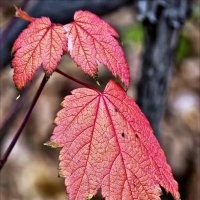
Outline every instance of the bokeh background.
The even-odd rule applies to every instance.
[[[165,106],[165,112],[162,120],[159,139],[160,143],[166,154],[168,161],[172,168],[174,175],[180,186],[181,196],[183,200],[196,200],[200,199],[200,104],[200,2],[194,1],[192,7],[190,16],[183,22],[176,51],[174,65],[172,73],[169,83]],[[57,74],[53,74],[43,92],[20,138],[0,175],[0,200],[60,200],[67,199],[64,184],[64,179],[58,177],[58,160],[59,150],[50,148],[42,144],[48,141],[54,127],[53,122],[57,112],[61,108],[60,104],[64,97],[69,94],[71,90],[80,86]],[[27,1],[7,0],[0,0],[0,29],[1,45],[0,60],[0,133],[1,155],[2,155],[12,139],[13,136],[19,126],[35,92],[43,76],[42,71],[39,71],[34,79],[30,82],[17,100],[19,93],[15,88],[12,78],[13,70],[9,64],[11,56],[3,56],[8,49],[5,49],[5,44],[8,34],[13,33],[13,38],[16,31],[15,27],[19,20],[14,17],[15,11],[12,4],[25,7],[27,11],[34,10],[36,16],[41,16],[42,11],[38,11],[33,9],[36,4],[40,4],[42,1],[31,0]],[[59,12],[55,15],[50,12],[52,16],[52,21],[68,22],[73,14],[77,7],[85,9],[92,9],[110,24],[116,28],[120,35],[120,43],[125,51],[131,74],[131,86],[128,91],[129,96],[137,99],[137,87],[141,74],[142,56],[143,50],[145,25],[138,21],[138,14],[132,1],[119,1],[114,6],[105,1],[101,5],[101,0],[91,1],[66,1],[66,4],[71,12]],[[83,73],[74,63],[68,55],[64,55],[58,67],[69,74],[89,83],[95,86],[95,81],[91,78]],[[112,76],[104,67],[100,66],[99,71],[99,80],[103,89],[107,82]],[[52,6],[45,8],[48,10],[58,9]],[[60,2],[54,1],[57,6]],[[85,5],[85,2],[90,2],[90,4]],[[1,34],[7,30],[6,34]]]

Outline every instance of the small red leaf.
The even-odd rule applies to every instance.
[[[83,88],[74,90],[71,95],[66,97],[62,104],[64,108],[59,112],[55,121],[57,125],[51,138],[51,142],[55,143],[62,148],[59,156],[61,173],[66,177],[65,183],[69,194],[69,199],[74,200],[85,199],[95,194],[99,188],[101,188],[103,196],[110,200],[132,200],[136,199],[147,200],[159,200],[161,192],[160,185],[165,188],[167,192],[171,192],[175,199],[180,199],[177,182],[173,178],[170,166],[167,164],[165,156],[153,133],[148,121],[133,100],[127,96],[125,92],[114,82],[110,81],[107,85],[103,93]]]
[[[77,11],[74,16],[74,22],[73,22],[64,26],[67,33],[66,35],[68,39],[68,49],[73,59],[74,59],[78,66],[80,66],[85,73],[92,75],[96,73],[99,62],[100,63],[108,67],[111,72],[116,76],[118,76],[127,87],[129,86],[129,72],[127,63],[122,49],[116,40],[113,36],[118,37],[118,35],[114,29],[104,21],[94,14],[90,12],[86,11]]]
[[[59,25],[52,24],[49,18],[43,17],[42,18],[34,19],[29,25],[19,36],[15,42],[13,47],[13,51],[15,54],[12,64],[14,68],[14,80],[15,84],[18,89],[22,89],[26,84],[28,80],[31,80],[41,64],[46,74],[50,75],[55,69],[57,65],[60,60],[63,53],[63,50],[67,51],[67,39],[63,27]]]

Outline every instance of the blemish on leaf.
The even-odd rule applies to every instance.
[[[120,111],[116,108],[115,107],[115,112],[119,112]]]
[[[123,131],[121,134],[123,138],[125,137],[125,133]]]

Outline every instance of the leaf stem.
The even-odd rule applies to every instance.
[[[18,8],[14,5],[16,11],[15,16],[20,18],[26,21],[27,21],[31,22],[35,19],[30,16],[24,11],[20,8]]]
[[[0,162],[0,170],[2,169],[6,162],[15,145],[25,126],[26,125],[29,118],[32,112],[32,111],[36,104],[39,98],[42,91],[48,80],[48,77],[45,75],[36,93],[28,110],[20,126],[12,140],[6,151],[2,157],[2,158]]]
[[[97,89],[84,82],[81,81],[71,76],[56,68],[55,72],[56,72],[62,75],[75,82],[84,86],[97,92],[98,93],[100,93]]]
[[[6,27],[4,31],[2,32],[0,40],[0,44],[3,44],[3,40],[4,42],[7,36],[11,30],[14,24],[16,23],[17,19],[16,18],[12,18],[12,19]],[[25,8],[26,8],[29,1],[30,0],[24,0],[24,1],[20,7],[22,8],[23,11]]]

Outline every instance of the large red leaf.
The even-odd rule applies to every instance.
[[[94,14],[90,12],[86,11],[77,11],[74,16],[74,22],[73,22],[64,26],[67,33],[66,35],[68,39],[68,49],[72,57],[76,61],[77,65],[81,67],[85,73],[92,75],[97,71],[98,64],[100,63],[108,67],[111,72],[116,76],[118,76],[127,87],[129,86],[129,72],[127,63],[122,49],[116,40],[113,36],[118,37],[118,35],[114,29],[104,21]]]
[[[103,196],[110,200],[131,200],[135,199],[146,200],[158,200],[161,193],[160,185],[170,192],[171,192],[175,199],[179,199],[178,186],[172,175],[170,167],[167,163],[163,152],[153,133],[148,121],[133,100],[127,96],[125,92],[114,82],[110,81],[107,85],[103,93],[89,89],[82,88],[74,90],[71,95],[66,97],[62,104],[64,108],[59,112],[55,121],[57,125],[54,130],[51,140],[51,145],[56,145],[62,147],[60,154],[60,170],[62,175],[66,178],[65,182],[70,200],[75,200],[85,199],[94,195],[99,188],[101,188]]]
[[[55,69],[57,65],[60,60],[63,53],[63,50],[67,51],[67,40],[64,29],[62,26],[51,23],[50,19],[46,17],[41,17],[43,18],[34,19],[29,25],[19,36],[15,42],[13,47],[13,51],[15,54],[12,64],[14,68],[14,81],[17,88],[19,89],[23,88],[26,84],[28,80],[31,80],[41,64],[46,74],[50,75]]]

